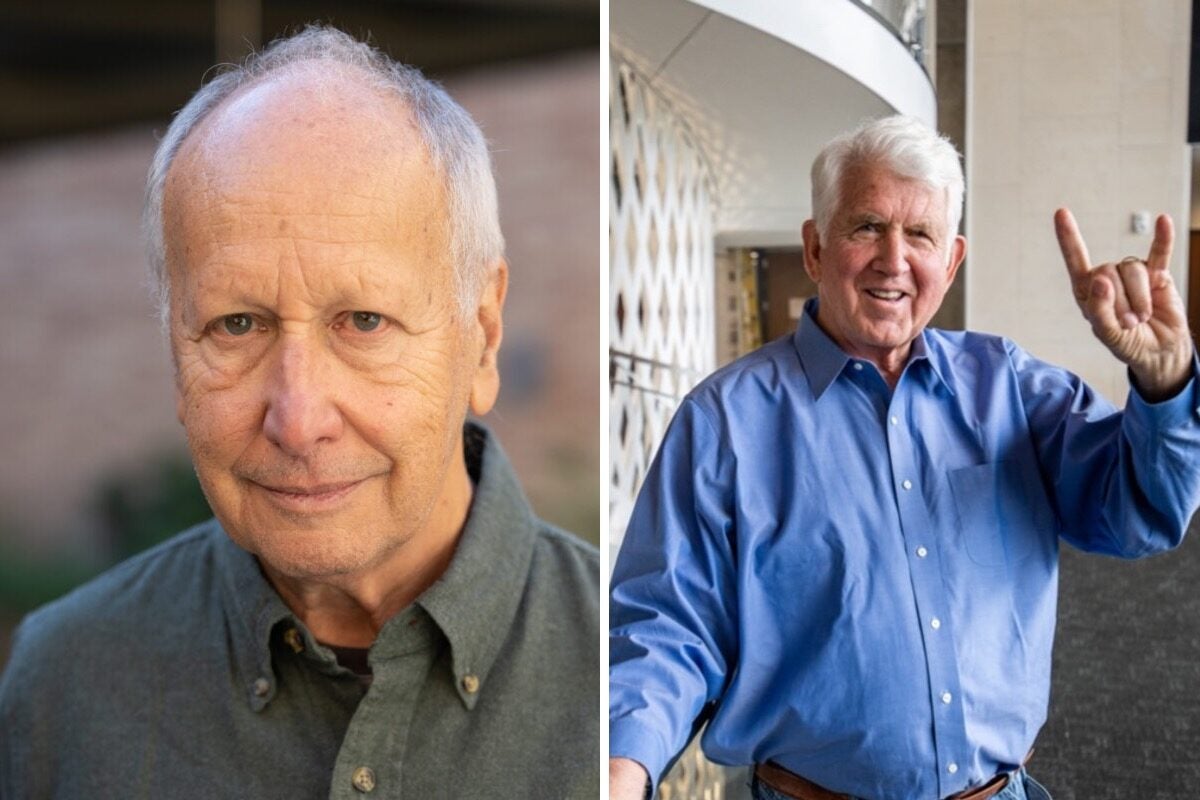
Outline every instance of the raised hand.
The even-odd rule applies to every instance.
[[[1183,302],[1176,288],[1168,267],[1173,241],[1173,226],[1169,216],[1157,217],[1153,242],[1146,258],[1128,257],[1118,262],[1107,262],[1093,266],[1073,215],[1064,207],[1055,212],[1055,229],[1077,304],[1096,336],[1117,358],[1128,366],[1143,397],[1150,401],[1167,399],[1179,391],[1191,377],[1192,343]]]

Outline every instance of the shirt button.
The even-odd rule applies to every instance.
[[[270,683],[265,677],[258,677],[253,684],[253,691],[256,696],[263,697],[269,693],[270,687]]]
[[[283,639],[296,654],[303,652],[305,648],[302,635],[296,628],[288,628],[283,635]]]
[[[858,362],[854,362],[853,367],[854,371],[862,371],[864,367],[862,363]]]
[[[898,417],[894,415],[890,417],[890,424],[894,426],[898,425]]]
[[[906,490],[910,490],[913,485],[911,481],[906,479],[902,483],[902,487]]]
[[[952,694],[949,692],[943,692],[941,696],[941,701],[945,704],[949,704],[952,699]]]
[[[376,779],[372,769],[365,766],[361,766],[356,768],[352,776],[352,784],[355,789],[363,793],[369,793],[373,791],[376,786]]]
[[[916,550],[916,555],[920,558],[925,558],[928,554],[927,549],[923,546],[918,546]]]
[[[474,694],[479,690],[480,682],[478,677],[473,674],[468,674],[463,677],[461,683],[464,690],[469,694]]]
[[[958,765],[954,762],[948,763],[947,770],[949,774],[955,774],[958,770]]]
[[[930,624],[932,628],[936,630],[940,628],[941,622],[939,618],[934,617],[930,620]]]

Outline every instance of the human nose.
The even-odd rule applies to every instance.
[[[878,252],[873,265],[876,270],[886,275],[898,275],[908,270],[906,243],[901,232],[889,229],[880,239]]]
[[[332,379],[316,345],[297,334],[283,334],[279,340],[277,357],[271,367],[266,386],[266,410],[262,430],[268,440],[290,456],[303,457],[311,453],[318,445],[335,440],[341,435],[343,421],[332,393]]]

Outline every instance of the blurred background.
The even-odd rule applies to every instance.
[[[170,361],[150,305],[139,218],[145,174],[159,136],[214,63],[236,61],[266,42],[315,20],[334,24],[438,79],[479,122],[493,149],[510,273],[500,401],[486,420],[503,442],[540,516],[598,543],[599,283],[599,13],[596,0],[492,0],[289,2],[262,0],[112,0],[100,13],[93,2],[6,0],[0,14],[0,442],[0,666],[6,657],[11,629],[23,614],[127,556],[210,515],[191,468],[181,428],[175,419]]]

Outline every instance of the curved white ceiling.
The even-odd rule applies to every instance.
[[[816,151],[833,136],[869,118],[900,111],[936,124],[935,94],[927,76],[898,39],[874,17],[848,0],[611,0],[610,34],[614,52],[629,60],[686,121],[715,172],[718,242],[725,245],[783,246],[800,244],[799,226],[810,213],[808,170]]]

